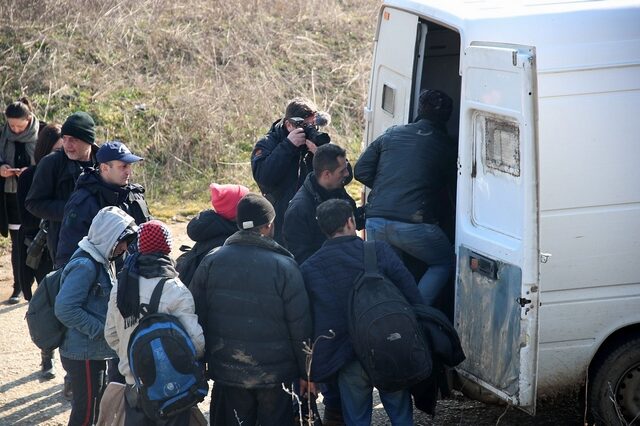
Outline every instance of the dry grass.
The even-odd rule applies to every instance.
[[[368,87],[373,34],[379,2],[360,0],[339,1],[255,0],[250,2],[191,0],[143,0],[136,2],[120,0],[44,0],[37,2],[25,0],[6,0],[0,3],[0,96],[6,104],[24,93],[36,101],[38,115],[48,121],[62,122],[70,112],[84,108],[97,119],[99,140],[120,138],[147,158],[136,179],[146,186],[151,197],[178,204],[186,197],[196,196],[206,202],[206,184],[211,181],[237,182],[254,187],[248,162],[253,144],[282,113],[288,99],[301,95],[310,97],[334,117],[330,131],[335,142],[347,148],[352,158],[357,155],[363,127],[362,109]]]

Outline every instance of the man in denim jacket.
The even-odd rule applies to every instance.
[[[61,278],[61,288],[55,303],[55,313],[58,318],[68,329],[59,350],[63,367],[71,379],[73,391],[72,408],[69,422],[70,426],[93,424],[98,415],[99,399],[105,384],[104,375],[106,368],[106,360],[114,357],[115,353],[107,344],[104,337],[104,329],[110,292],[116,281],[115,271],[112,261],[123,253],[136,236],[137,228],[133,218],[117,207],[109,206],[100,210],[93,220],[87,236],[78,243],[78,249],[64,268]]]

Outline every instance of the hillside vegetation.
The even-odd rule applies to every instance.
[[[362,112],[368,87],[373,35],[379,1],[353,0],[332,0],[316,1],[282,0],[238,2],[229,0],[142,0],[133,2],[120,0],[5,0],[0,3],[0,95],[3,106],[25,94],[35,102],[38,117],[49,122],[62,122],[69,113],[78,110],[90,112],[97,122],[98,141],[121,138],[135,152],[141,152],[146,160],[135,172],[134,180],[145,185],[150,199],[173,205],[194,199],[201,208],[207,199],[206,185],[211,181],[243,183],[255,189],[248,161],[253,144],[283,112],[288,99],[300,95],[309,97],[332,115],[333,121],[329,130],[335,142],[348,149],[352,160],[358,156],[363,126]]]

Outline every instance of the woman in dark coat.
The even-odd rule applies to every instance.
[[[39,126],[39,122],[32,112],[30,103],[25,97],[8,105],[5,111],[6,122],[0,134],[0,173],[2,189],[2,197],[0,197],[0,233],[4,236],[11,235],[11,259],[14,281],[12,294],[9,300],[10,304],[19,303],[21,291],[19,276],[20,265],[19,260],[20,242],[18,233],[20,226],[19,210],[17,196],[18,177],[28,167],[35,164],[34,154]]]

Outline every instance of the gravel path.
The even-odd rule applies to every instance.
[[[39,380],[39,352],[29,337],[26,322],[24,318],[27,306],[25,302],[15,305],[7,305],[6,301],[11,293],[11,272],[8,253],[0,253],[0,318],[0,425],[42,425],[46,426],[66,425],[70,411],[70,403],[62,397],[62,383],[63,371],[59,361],[56,365],[58,374],[54,380],[44,381]],[[550,402],[543,402],[539,407],[537,417],[531,417],[515,409],[485,404],[468,399],[456,392],[452,399],[440,401],[437,408],[437,415],[434,419],[417,411],[415,420],[417,425],[473,425],[477,426],[498,424],[503,425],[582,425],[582,417],[574,398],[570,397]],[[176,251],[180,245],[188,242],[185,232],[186,223],[171,224],[174,237],[174,247]],[[374,412],[374,425],[384,425],[389,424],[383,409],[376,397]],[[200,404],[201,409],[208,418],[209,399]]]

